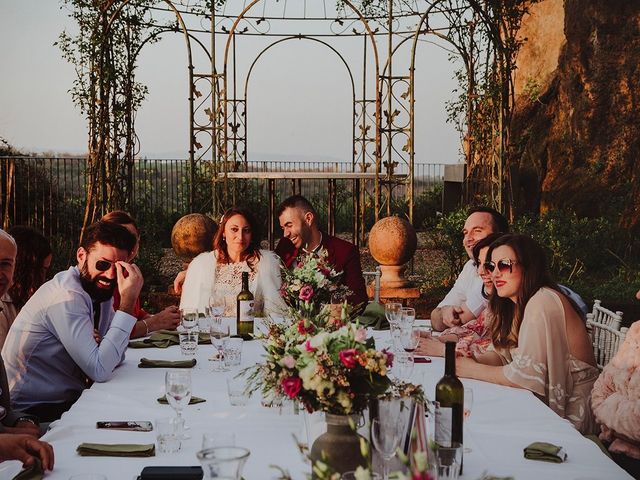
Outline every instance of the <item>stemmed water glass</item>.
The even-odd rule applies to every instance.
[[[190,402],[192,393],[191,386],[191,371],[186,370],[170,370],[165,373],[165,383],[166,397],[169,404],[175,411],[178,419],[178,423],[184,425],[184,420],[182,416],[182,411]],[[188,436],[183,434],[183,438],[188,438]]]
[[[402,309],[402,305],[399,303],[395,303],[391,302],[385,304],[385,315],[389,323],[390,327],[390,331],[392,342],[390,347],[395,348],[397,343],[400,331],[399,330],[399,324],[401,319]]]
[[[371,433],[374,447],[379,453],[383,460],[383,480],[389,480],[389,462],[395,455],[400,443],[400,433],[398,427],[398,423],[392,418],[380,418],[373,420]]]
[[[401,329],[400,339],[400,343],[405,352],[412,354],[414,353],[418,346],[420,341],[420,332],[417,328],[411,327],[405,327]]]
[[[219,316],[211,321],[210,328],[210,337],[212,345],[216,348],[216,355],[210,359],[214,360],[213,371],[225,371],[226,369],[224,359],[224,353],[227,342],[230,336],[230,329],[228,324],[225,324],[222,318]]]

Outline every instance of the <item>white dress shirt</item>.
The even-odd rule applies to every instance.
[[[122,311],[114,312],[111,299],[100,304],[100,321],[98,329],[102,339],[99,345],[94,338],[94,316],[92,300],[80,283],[80,273],[77,267],[71,267],[40,287],[21,310],[10,329],[2,351],[8,376],[12,405],[18,409],[25,409],[43,403],[61,403],[74,400],[86,386],[86,377],[97,382],[104,382],[111,378],[116,367],[124,358],[124,353],[127,347],[130,333],[136,321],[134,317]]]

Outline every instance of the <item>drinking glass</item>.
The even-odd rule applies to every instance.
[[[401,329],[400,340],[401,345],[405,352],[412,354],[417,348],[419,344],[420,340],[420,332],[417,328],[411,327],[406,327]]]
[[[186,369],[179,370],[170,370],[165,373],[165,383],[166,397],[170,406],[173,408],[176,413],[178,420],[184,424],[184,420],[182,416],[182,411],[189,403],[192,395],[191,384],[191,371]],[[188,438],[185,434],[182,438]]]
[[[247,404],[248,400],[248,395],[245,391],[247,387],[246,380],[241,377],[231,376],[227,378],[227,386],[229,401],[232,406],[243,406]]]
[[[155,419],[156,440],[158,453],[173,453],[178,452],[181,448],[181,441],[183,433],[183,419],[176,417],[169,418]]]
[[[224,362],[226,367],[231,368],[241,365],[242,357],[242,351],[244,340],[241,338],[230,338],[226,341],[226,345],[224,347]]]
[[[458,444],[454,444],[450,447],[438,447],[436,454],[438,465],[438,480],[458,480],[462,458],[462,446]]]
[[[191,357],[196,355],[198,344],[198,332],[193,330],[179,333],[179,341],[181,352],[183,356]]]
[[[210,295],[208,309],[209,311],[209,315],[213,321],[219,321],[220,317],[224,314],[225,308],[225,297],[218,294],[215,294],[211,296]]]
[[[402,328],[408,328],[412,327],[415,321],[416,314],[414,308],[408,307],[403,307],[401,310],[401,315],[400,324]]]
[[[464,396],[463,407],[464,411],[463,418],[463,422],[464,429],[468,431],[467,427],[467,423],[470,416],[473,404],[473,390],[468,387],[464,387]],[[464,446],[464,453],[468,453],[473,450],[469,447]],[[466,439],[468,439],[468,434],[465,430],[464,437]]]
[[[385,303],[385,315],[389,323],[390,327],[391,342],[391,346],[394,350],[398,347],[399,335],[399,324],[401,316],[402,306],[400,303]]]
[[[230,335],[229,325],[224,323],[223,318],[219,317],[211,321],[210,328],[210,338],[212,344],[216,350],[216,354],[209,359],[214,361],[212,369],[214,371],[224,371],[228,370],[224,360],[226,345]]]
[[[181,324],[184,329],[188,331],[192,330],[197,326],[198,320],[198,309],[185,308],[180,310],[181,318]]]
[[[232,446],[225,446],[223,447],[216,447],[199,451],[196,455],[202,466],[205,480],[217,479],[234,480],[240,480],[242,477],[242,470],[250,454],[249,450],[245,448]]]
[[[389,462],[395,455],[400,443],[400,436],[397,424],[393,419],[381,419],[373,419],[371,434],[374,447],[379,453],[383,460],[383,479],[388,480],[389,476]]]
[[[394,360],[392,368],[392,372],[395,377],[400,380],[405,381],[410,381],[413,372],[414,366],[414,359],[412,354],[402,352],[396,354]]]

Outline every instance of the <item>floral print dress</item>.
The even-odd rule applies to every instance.
[[[590,406],[590,393],[599,373],[598,368],[576,358],[570,353],[566,331],[565,308],[558,293],[548,288],[542,288],[532,296],[526,306],[518,338],[518,346],[507,350],[495,349],[505,363],[504,374],[511,382],[533,392],[560,416],[567,419],[583,434],[589,434],[595,431],[595,422]]]

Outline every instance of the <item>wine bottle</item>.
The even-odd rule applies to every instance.
[[[252,338],[254,323],[254,315],[253,311],[254,303],[254,295],[250,292],[248,283],[248,272],[242,272],[242,288],[237,297],[237,334],[243,338],[248,337]]]
[[[445,374],[439,381],[436,386],[435,398],[438,405],[435,414],[435,442],[441,447],[447,448],[452,447],[462,446],[463,442],[464,386],[455,374],[455,364],[456,356],[455,352],[456,342],[446,342],[445,347]],[[462,463],[460,469],[462,472]]]

